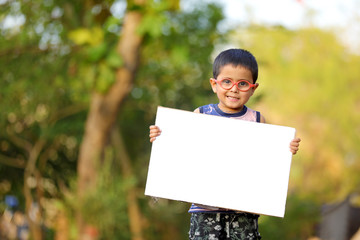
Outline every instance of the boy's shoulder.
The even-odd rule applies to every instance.
[[[197,108],[201,114],[202,113],[214,115],[215,111],[216,113],[216,105],[214,104],[206,104],[208,105],[204,105]],[[212,112],[213,114],[211,114]]]

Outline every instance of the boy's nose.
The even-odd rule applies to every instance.
[[[230,90],[230,91],[235,92],[239,91],[238,90],[237,86],[236,85],[235,83]]]

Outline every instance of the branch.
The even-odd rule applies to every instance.
[[[9,157],[4,155],[0,153],[0,163],[11,167],[19,168],[24,169],[26,164],[24,159],[16,158]]]
[[[21,48],[22,47],[16,46],[15,48],[7,49],[5,50],[0,52],[0,57],[12,55],[22,55],[26,53],[38,54],[39,53],[45,52],[49,52],[49,49],[42,50],[37,46],[39,45],[29,45]]]
[[[78,104],[80,105],[73,105],[62,109],[58,111],[51,117],[49,121],[50,125],[52,125],[56,123],[58,121],[69,116],[73,115],[86,110],[88,109],[88,105],[82,104]]]
[[[46,142],[44,139],[40,138],[34,145],[34,146],[31,150],[29,156],[26,166],[25,170],[30,174],[34,174],[36,169],[36,162],[38,159],[40,154],[44,147],[46,143]],[[26,173],[25,174],[26,176]]]
[[[30,152],[32,148],[32,144],[28,141],[24,139],[19,137],[11,131],[10,127],[7,127],[7,131],[9,138],[13,144],[22,149],[26,150],[28,154]]]
[[[23,55],[26,53],[37,55],[40,53],[48,53],[53,51],[51,48],[41,49],[37,46],[39,45],[30,45],[22,47],[16,46],[14,48],[6,49],[0,52],[0,57],[8,56],[13,55]],[[76,52],[81,48],[78,46],[72,46],[68,44],[65,45],[72,48],[71,52]]]
[[[32,194],[31,188],[27,182],[27,179],[31,176],[35,176],[37,175],[36,162],[39,156],[39,155],[46,143],[45,139],[40,138],[34,145],[29,154],[28,161],[27,161],[24,173],[24,179],[23,190],[25,198],[25,202],[26,216],[28,217],[30,230],[31,233],[34,237],[34,239],[42,239],[41,236],[41,232],[39,226],[40,226],[39,222],[39,218],[37,217],[34,219],[30,217],[30,213],[32,205],[34,201]],[[40,207],[40,212],[41,210],[41,204],[39,201]]]

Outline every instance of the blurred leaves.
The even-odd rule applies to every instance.
[[[126,181],[118,174],[113,170],[117,169],[113,167],[112,159],[114,158],[112,149],[107,149],[106,151],[107,158],[99,172],[99,180],[96,188],[86,194],[86,196],[83,202],[76,204],[80,207],[84,217],[90,225],[97,226],[103,239],[114,239],[118,238],[123,239],[128,239],[130,238],[128,229],[129,227],[127,223],[127,212],[126,193],[127,189],[135,187],[134,179],[129,179]]]
[[[97,45],[86,48],[86,50],[87,60],[91,62],[96,62],[98,61],[106,55],[108,48],[106,44],[107,43],[102,42],[101,44],[97,44]]]
[[[261,235],[264,239],[287,239],[298,240],[307,239],[314,234],[316,225],[320,219],[319,215],[320,211],[320,205],[314,204],[313,200],[308,198],[303,198],[296,195],[289,195],[287,200],[286,213],[284,218],[277,218],[266,216],[262,216],[259,220],[259,227]]]
[[[99,27],[94,27],[90,29],[86,28],[81,28],[70,31],[68,35],[70,40],[74,42],[79,45],[89,44],[93,46],[99,45],[103,42],[104,36],[103,30]]]
[[[0,139],[1,155],[27,162],[28,153],[14,142],[15,137],[31,144],[39,139],[46,139],[46,143],[36,162],[36,167],[44,182],[51,183],[52,188],[44,188],[44,195],[36,195],[36,189],[31,189],[35,200],[41,202],[45,198],[67,201],[61,192],[76,191],[70,186],[75,176],[79,148],[82,138],[87,109],[91,95],[94,91],[105,94],[114,82],[116,70],[123,65],[123,60],[116,52],[116,45],[121,35],[123,19],[109,15],[110,2],[103,2],[93,5],[89,2],[84,3],[56,1],[46,2],[34,1],[20,4],[27,22],[20,26],[22,30],[11,34],[7,31],[0,31],[4,38],[0,38],[0,75],[2,83],[0,90],[0,99],[8,104],[2,106],[0,125],[9,132],[1,132]],[[223,37],[216,32],[217,23],[223,18],[220,6],[204,4],[190,12],[179,12],[179,1],[150,1],[150,5],[141,11],[146,11],[146,17],[138,32],[144,36],[140,70],[137,75],[134,88],[123,108],[119,124],[124,132],[125,144],[130,155],[136,178],[125,182],[114,164],[98,167],[102,177],[96,189],[88,195],[82,206],[89,221],[100,228],[102,237],[109,239],[130,239],[124,193],[129,187],[139,192],[141,210],[144,214],[144,222],[157,222],[147,226],[147,239],[159,239],[160,235],[172,236],[173,239],[181,239],[189,227],[180,219],[187,219],[186,207],[181,207],[181,214],[176,203],[168,206],[174,210],[156,209],[150,210],[150,199],[143,197],[143,192],[149,155],[149,145],[147,136],[148,126],[153,120],[153,111],[158,104],[188,109],[193,109],[208,96],[208,89],[202,88],[202,80],[208,78],[211,67],[210,55],[214,48],[216,41]],[[24,179],[24,169],[16,169],[8,165],[0,165],[0,186],[11,186],[0,188],[0,196],[11,193],[21,197]],[[164,211],[173,212],[180,217],[169,222],[170,214],[163,215]],[[56,11],[56,18],[51,18],[49,11]],[[204,51],[197,51],[199,46],[203,47]],[[105,221],[98,222],[99,217]],[[69,218],[75,217],[70,213]],[[73,218],[70,224],[74,224]]]
[[[109,67],[117,69],[116,68],[122,67],[121,66],[123,65],[123,61],[120,55],[115,51],[111,51],[107,56],[106,58],[106,62]]]
[[[162,33],[162,29],[163,25],[167,20],[165,16],[161,14],[157,14],[153,13],[155,14],[150,14],[145,16],[141,25],[139,29],[138,28],[139,34],[143,35],[148,34],[152,37],[159,37]]]

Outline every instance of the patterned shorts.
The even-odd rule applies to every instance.
[[[192,213],[190,223],[189,240],[222,240],[226,239],[239,240],[257,240],[261,239],[260,235],[258,231],[258,215],[251,214],[247,213]]]

